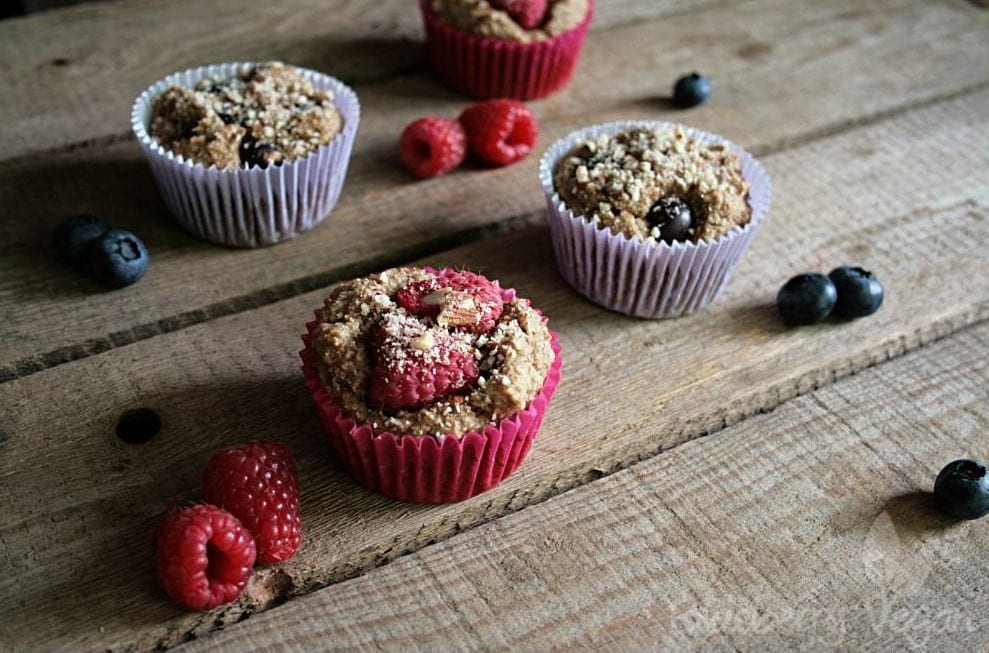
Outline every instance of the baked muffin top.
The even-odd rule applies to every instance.
[[[173,85],[156,99],[152,109],[151,136],[165,148],[203,166],[232,169],[278,164],[305,156],[331,140],[343,129],[343,119],[333,102],[332,93],[318,90],[293,67],[276,62],[244,67],[236,76],[200,80],[193,89]]]
[[[643,240],[688,240],[694,242],[717,239],[737,226],[746,224],[752,216],[748,200],[749,184],[744,180],[737,155],[722,144],[710,144],[687,136],[683,127],[679,126],[657,129],[634,127],[611,136],[605,135],[580,143],[561,159],[554,174],[554,186],[563,201],[575,214],[589,220],[596,219],[612,232]],[[670,230],[671,220],[681,220],[680,229]]]
[[[506,299],[497,283],[470,272],[450,270],[430,271],[412,267],[393,269],[338,285],[325,301],[309,345],[321,382],[347,413],[378,431],[436,436],[461,435],[522,411],[540,391],[555,356],[546,322],[523,298]]]
[[[558,36],[577,27],[586,17],[589,7],[588,0],[548,0],[545,14],[534,25],[525,26],[508,12],[501,8],[498,0],[429,0],[430,6],[444,21],[460,30],[487,37],[520,42],[530,42],[548,39]]]

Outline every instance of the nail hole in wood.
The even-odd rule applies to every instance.
[[[61,67],[69,65],[70,61],[66,58],[59,57],[52,60],[51,62],[54,66]]]
[[[116,428],[116,435],[123,441],[129,444],[144,444],[159,433],[162,424],[161,419],[157,412],[149,408],[140,408],[124,411],[118,420]]]

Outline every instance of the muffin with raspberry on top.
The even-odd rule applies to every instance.
[[[545,97],[563,88],[573,76],[594,10],[594,0],[419,0],[433,71],[442,82],[457,91],[479,99],[500,98],[527,100]]]
[[[495,485],[516,468],[528,451],[559,378],[559,349],[544,317],[523,298],[476,273],[450,269],[399,268],[336,286],[308,329],[303,357],[307,382],[338,458],[356,479],[369,488],[399,499],[437,503],[468,498]]]

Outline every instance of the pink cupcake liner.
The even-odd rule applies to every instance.
[[[554,38],[528,43],[523,43],[475,35],[455,28],[442,20],[429,5],[429,0],[420,0],[421,7],[432,67],[435,73],[444,84],[459,92],[478,99],[505,98],[528,100],[544,97],[564,87],[572,77],[594,12],[594,1],[590,0],[586,17],[578,26]]]
[[[431,436],[375,432],[371,425],[358,422],[344,410],[324,386],[318,374],[309,345],[320,316],[316,320],[307,323],[303,341],[305,346],[300,352],[305,380],[334,453],[351,477],[366,488],[397,500],[433,504],[454,502],[472,497],[494,487],[516,470],[528,453],[561,378],[562,357],[557,333],[551,331],[551,343],[555,356],[542,387],[525,409],[477,431],[471,431],[459,437],[448,435],[439,440]],[[514,290],[502,289],[507,299],[514,297]]]
[[[192,86],[204,78],[230,76],[256,64],[239,62],[201,67],[173,74],[151,85],[135,101],[131,114],[132,128],[151,167],[153,175],[169,210],[184,229],[207,241],[235,247],[255,247],[273,244],[290,238],[319,224],[333,209],[341,193],[360,117],[360,101],[351,89],[333,77],[307,69],[298,69],[317,89],[331,91],[344,122],[343,130],[330,142],[305,157],[274,166],[235,170],[208,168],[169,151],[149,135],[152,108],[156,98],[172,85]]]
[[[573,213],[564,203],[554,188],[553,175],[559,161],[577,144],[604,134],[612,135],[632,127],[661,128],[673,127],[673,123],[646,121],[626,121],[593,126],[572,133],[549,148],[540,161],[540,179],[547,201],[549,222],[557,267],[565,280],[577,291],[592,301],[613,311],[641,318],[671,318],[689,314],[702,308],[712,301],[731,279],[768,211],[771,194],[770,180],[762,166],[752,155],[724,138],[694,129],[686,129],[687,136],[713,144],[723,144],[738,155],[743,177],[750,185],[749,202],[752,213],[750,221],[714,241],[659,243],[642,241],[602,228],[597,219],[590,221]]]

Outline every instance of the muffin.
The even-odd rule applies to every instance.
[[[547,200],[555,256],[562,275],[577,291],[609,309],[638,317],[657,318],[686,315],[707,305],[729,281],[767,211],[771,186],[763,168],[753,157],[723,138],[674,124],[655,122],[626,122],[601,125],[578,131],[554,144],[540,162],[540,177]]]
[[[478,274],[450,269],[397,268],[338,285],[308,326],[302,357],[307,384],[338,459],[356,480],[372,490],[400,500],[436,503],[462,500],[491,488],[514,471],[526,455],[559,380],[561,363],[555,334],[548,329],[545,318],[523,298]]]
[[[359,101],[348,87],[326,75],[276,62],[213,65],[174,74],[152,85],[136,100],[132,113],[132,125],[169,209],[183,227],[201,238],[221,244],[251,247],[270,244],[290,238],[322,221],[334,207],[341,191],[359,119]]]
[[[317,89],[294,68],[275,62],[245,68],[235,75],[203,79],[191,87],[173,85],[155,99],[152,108],[151,137],[162,146],[176,154],[203,166],[230,169],[278,165],[307,155],[329,142],[342,131],[343,118],[333,102],[333,91]]]
[[[504,0],[420,0],[430,57],[434,72],[444,84],[457,91],[478,99],[503,98],[527,100],[545,97],[564,87],[572,77],[594,10],[593,0],[537,0],[518,3]]]

